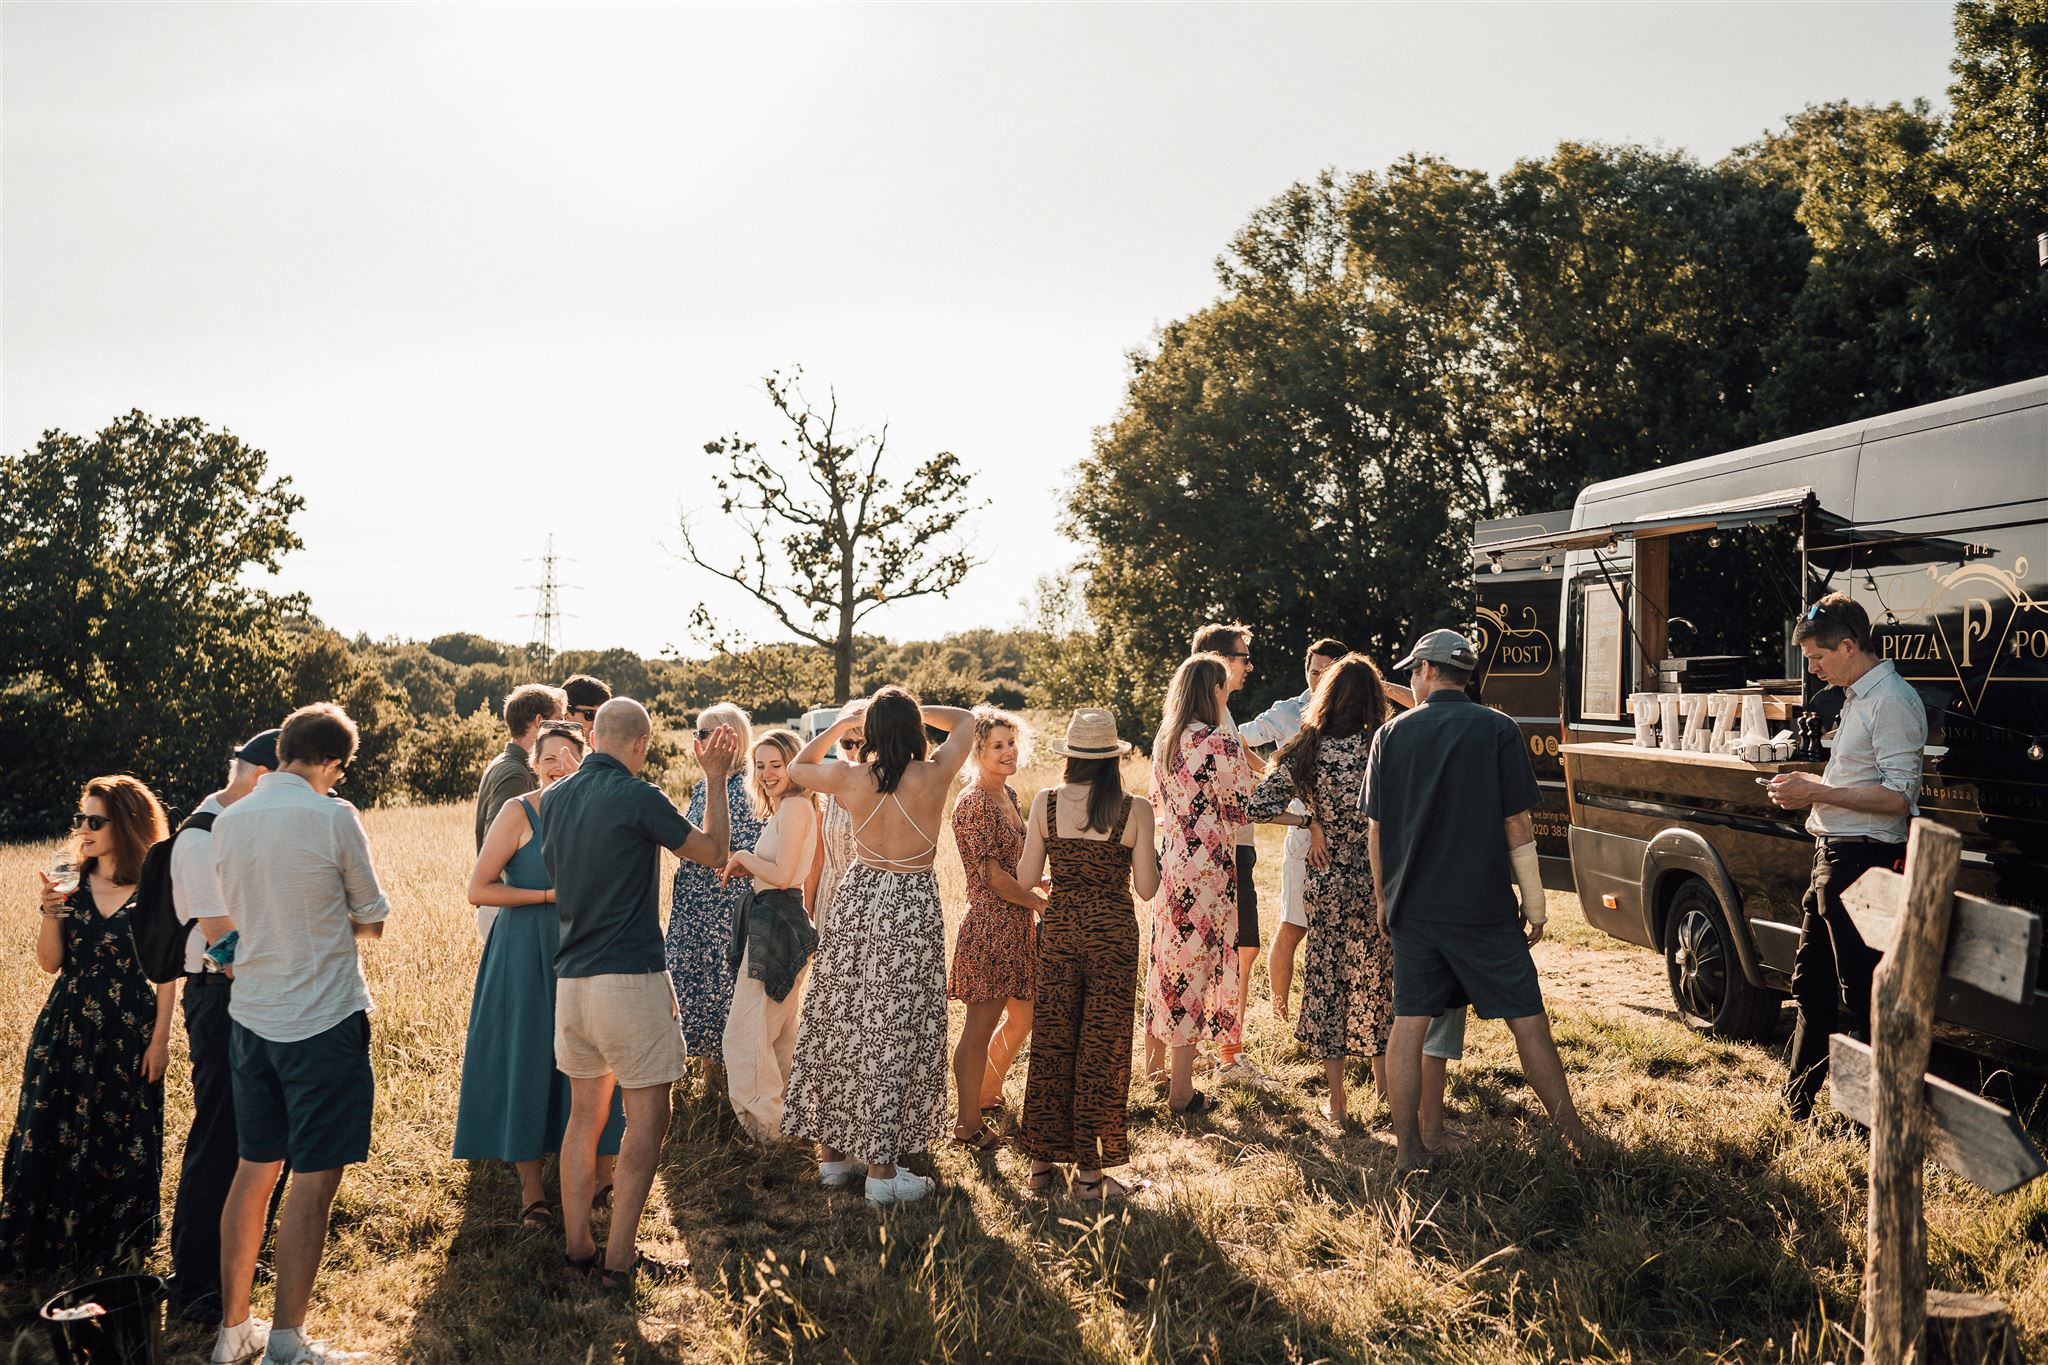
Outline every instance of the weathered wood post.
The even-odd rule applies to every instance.
[[[1869,871],[1844,893],[1843,902],[1867,946],[1887,955],[1873,985],[1873,1030],[1878,1050],[1844,1033],[1830,1038],[1830,1089],[1837,1110],[1873,1130],[1864,1307],[1867,1359],[1889,1363],[1915,1359],[1919,1365],[1989,1365],[2020,1360],[2008,1312],[1994,1300],[1944,1291],[1920,1292],[1925,1276],[1920,1155],[1927,1153],[1989,1193],[2006,1194],[2048,1173],[2048,1164],[2011,1112],[1942,1078],[1908,1069],[1925,1064],[1935,994],[1941,981],[1969,987],[2015,1005],[2033,1001],[2043,935],[2041,916],[1959,892],[1931,905],[1931,892],[1953,878],[1957,855],[1923,836],[1948,831],[1916,820],[1906,876],[1882,868]],[[1938,972],[1929,972],[1928,956],[1940,957]]]
[[[1923,1220],[1924,1076],[1929,1058],[1935,997],[1947,945],[1962,838],[1959,832],[1921,817],[1912,822],[1904,870],[1906,886],[1895,941],[1876,970],[1872,1000],[1873,1055],[1868,1256],[1863,1289],[1866,1358],[1873,1365],[1904,1365],[1919,1345],[1926,1314],[1925,1224]]]

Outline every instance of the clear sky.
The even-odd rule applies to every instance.
[[[1953,43],[1946,4],[1195,6],[7,5],[0,15],[0,440],[17,452],[50,427],[88,433],[126,409],[201,417],[263,448],[308,500],[281,586],[309,591],[317,614],[350,634],[528,636],[543,537],[557,535],[570,647],[690,648],[685,619],[697,601],[760,635],[766,616],[675,557],[677,515],[706,501],[706,440],[732,430],[777,440],[759,376],[794,363],[908,457],[954,449],[995,502],[974,529],[985,564],[947,601],[908,603],[869,622],[897,639],[1020,621],[1032,580],[1075,557],[1055,528],[1060,489],[1120,400],[1125,353],[1214,296],[1213,259],[1254,207],[1320,168],[1373,169],[1415,150],[1496,172],[1567,139],[1648,142],[1715,159],[1811,102],[1943,99]]]

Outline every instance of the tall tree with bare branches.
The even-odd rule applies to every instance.
[[[887,471],[889,430],[841,432],[836,391],[819,408],[802,392],[800,368],[768,374],[763,383],[770,401],[791,428],[774,456],[738,433],[708,442],[703,451],[724,465],[712,475],[720,513],[740,528],[746,542],[730,561],[712,558],[687,512],[681,523],[684,556],[698,567],[741,588],[769,609],[788,632],[830,650],[834,665],[834,701],[843,704],[850,696],[856,626],[886,604],[949,592],[978,564],[960,530],[964,518],[984,504],[969,498],[970,475],[952,452],[937,452],[900,478]],[[718,645],[722,637],[701,607],[694,623]]]

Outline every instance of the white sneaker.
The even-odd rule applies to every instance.
[[[1248,1055],[1242,1054],[1216,1073],[1219,1083],[1262,1092],[1271,1092],[1277,1088],[1275,1082],[1262,1071]]]
[[[270,1326],[269,1320],[253,1316],[231,1327],[224,1325],[218,1331],[210,1359],[212,1365],[243,1365],[260,1357],[265,1352]]]
[[[367,1353],[342,1351],[322,1341],[308,1340],[301,1332],[297,1334],[295,1347],[290,1354],[280,1355],[268,1349],[262,1359],[263,1365],[343,1365],[347,1362],[365,1361],[371,1358]]]
[[[852,1160],[835,1162],[820,1161],[818,1168],[818,1177],[821,1185],[826,1188],[840,1188],[849,1185],[862,1168],[862,1164]]]
[[[931,1194],[937,1185],[934,1180],[899,1168],[895,1176],[888,1179],[878,1179],[871,1176],[866,1179],[866,1198],[869,1203],[880,1207],[921,1199]]]

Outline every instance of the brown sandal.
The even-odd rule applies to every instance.
[[[556,1224],[556,1215],[549,1203],[545,1199],[534,1201],[523,1208],[519,1216],[520,1225],[523,1229],[534,1230],[549,1228]]]
[[[993,1152],[1001,1147],[1003,1140],[1002,1135],[990,1124],[983,1122],[971,1136],[962,1136],[955,1134],[952,1140],[955,1145],[982,1153]]]
[[[1093,1181],[1077,1179],[1074,1183],[1076,1201],[1084,1203],[1092,1202],[1102,1204],[1130,1199],[1152,1188],[1153,1181],[1140,1177],[1129,1185],[1106,1173]]]

